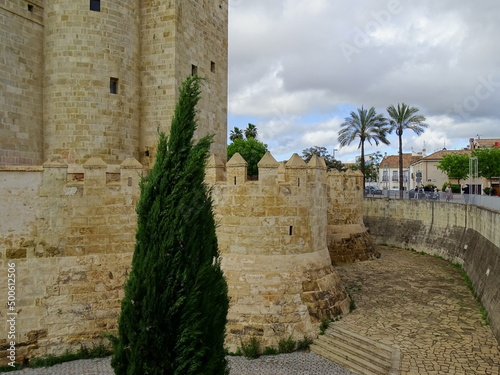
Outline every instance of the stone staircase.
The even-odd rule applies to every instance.
[[[353,372],[362,375],[396,375],[400,374],[401,362],[401,355],[400,351],[357,334],[335,326],[333,326],[326,331],[324,335],[319,336],[310,347],[312,351]]]

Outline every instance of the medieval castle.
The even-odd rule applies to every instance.
[[[266,345],[276,345],[279,340],[292,336],[296,339],[317,335],[320,319],[348,312],[349,298],[332,263],[373,256],[373,248],[362,219],[362,176],[357,173],[327,172],[324,161],[315,157],[307,164],[296,154],[286,162],[277,162],[269,152],[259,163],[259,181],[247,181],[246,162],[237,154],[226,162],[228,0],[12,0],[0,2],[0,211],[0,266],[4,275],[9,268],[15,271],[15,338],[18,360],[55,353],[101,341],[105,332],[114,332],[135,242],[135,205],[139,196],[139,180],[154,160],[158,131],[168,132],[179,85],[191,73],[206,77],[199,109],[199,135],[216,134],[205,180],[213,186],[214,209],[220,224],[217,233],[231,300],[227,331],[227,346],[234,350],[246,337],[259,336]],[[8,296],[7,282],[0,283],[0,296]],[[0,316],[6,325],[8,310],[2,307]],[[0,348],[7,348],[11,342],[1,337]]]

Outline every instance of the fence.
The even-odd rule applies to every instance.
[[[452,203],[470,204],[500,212],[500,197],[494,196],[481,195],[471,194],[467,195],[461,194],[453,194],[451,199],[447,202]],[[446,202],[446,194],[442,192],[437,193],[423,192],[416,194],[412,191],[403,191],[403,199],[412,199],[429,200],[442,201]],[[383,190],[381,194],[373,194],[369,193],[364,196],[366,197],[381,198],[396,199],[400,199],[400,191],[396,190]]]

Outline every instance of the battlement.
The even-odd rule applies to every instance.
[[[238,153],[234,154],[232,158],[225,164],[214,155],[211,155],[206,166],[206,181],[210,184],[226,183],[228,185],[257,184],[267,186],[279,183],[287,183],[292,186],[301,187],[307,186],[308,183],[325,183],[332,184],[341,188],[342,186],[347,187],[354,188],[362,183],[362,174],[358,171],[352,171],[342,172],[335,170],[327,172],[327,167],[324,159],[314,155],[307,164],[298,154],[294,153],[288,161],[277,162],[270,152],[267,152],[258,163],[258,180],[248,180],[247,175],[247,163],[243,157]]]
[[[138,195],[139,182],[144,170],[143,165],[133,158],[126,158],[119,166],[105,163],[100,157],[92,157],[86,161],[83,165],[73,165],[71,167],[59,158],[54,158],[45,162],[42,166],[42,182],[39,192],[40,196],[74,195],[79,189],[82,195],[102,194],[102,189],[126,191],[131,194]]]

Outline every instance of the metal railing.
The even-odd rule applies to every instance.
[[[437,201],[449,203],[470,204],[478,206],[497,211],[500,211],[500,197],[494,196],[481,195],[471,194],[467,195],[461,194],[453,194],[451,199],[447,200],[446,193],[442,192],[435,193],[431,192],[423,192],[416,194],[412,191],[403,191],[403,199],[414,199],[432,201]],[[366,194],[365,197],[378,198],[400,199],[400,191],[396,190],[383,190],[381,195]]]

